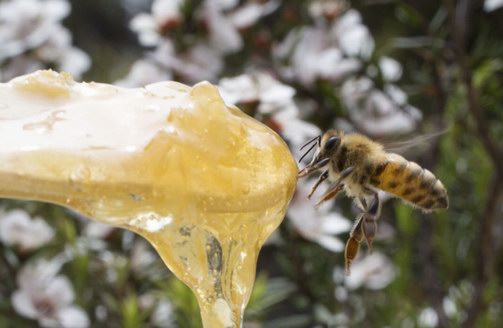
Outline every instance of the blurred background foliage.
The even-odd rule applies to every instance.
[[[426,215],[392,198],[385,203],[373,255],[362,254],[348,278],[343,272],[343,246],[356,211],[344,197],[317,211],[304,197],[312,182],[301,182],[284,223],[261,252],[254,292],[245,314],[247,327],[499,327],[503,321],[503,36],[503,1],[494,0],[365,0],[355,1],[291,0],[141,0],[73,1],[57,0],[5,0],[0,2],[0,77],[3,81],[43,67],[69,71],[79,80],[111,83],[131,87],[169,78],[189,84],[206,79],[220,86],[224,98],[273,128],[284,137],[298,159],[301,143],[329,128],[362,132],[379,141],[415,140],[403,153],[437,175],[450,193],[450,209]],[[197,303],[192,293],[165,268],[157,255],[141,237],[89,221],[65,209],[46,204],[0,200],[0,327],[201,327]]]

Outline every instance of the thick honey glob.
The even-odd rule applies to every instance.
[[[135,89],[126,89],[99,83],[77,83],[67,74],[50,71],[39,71],[0,85],[0,197],[37,200],[59,204],[73,209],[93,219],[135,231],[149,240],[159,253],[169,269],[190,287],[198,298],[205,327],[240,327],[243,310],[249,299],[254,280],[257,255],[264,241],[281,222],[295,187],[297,167],[286,145],[274,132],[237,109],[224,105],[216,87],[204,82],[191,87],[174,82],[162,82]]]

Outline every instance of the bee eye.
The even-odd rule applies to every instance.
[[[324,150],[325,152],[329,152],[337,148],[339,145],[341,141],[339,137],[335,136],[333,136],[329,138],[324,145]]]

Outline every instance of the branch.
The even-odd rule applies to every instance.
[[[486,196],[486,202],[479,220],[479,225],[477,255],[477,265],[475,277],[472,282],[475,289],[471,302],[467,309],[467,317],[461,326],[465,328],[474,327],[479,317],[487,307],[487,303],[483,296],[494,269],[494,246],[493,223],[498,199],[503,187],[503,153],[493,141],[490,135],[489,125],[484,112],[480,105],[479,96],[477,91],[473,84],[473,79],[466,52],[467,28],[470,22],[469,15],[475,10],[474,6],[480,6],[480,2],[461,0],[457,4],[452,0],[445,0],[449,18],[451,34],[453,38],[454,60],[459,69],[461,81],[465,89],[468,109],[475,122],[478,136],[493,164],[494,173]]]
[[[455,62],[459,69],[462,85],[464,86],[468,108],[475,121],[478,135],[486,151],[494,164],[495,169],[499,172],[499,175],[503,175],[503,166],[499,165],[503,162],[503,150],[500,150],[490,137],[490,131],[488,122],[480,105],[479,97],[478,93],[473,84],[473,77],[468,62],[468,58],[466,52],[466,28],[469,24],[469,15],[473,9],[471,0],[461,0],[456,7],[454,0],[445,0],[448,12],[450,25],[451,34],[453,38],[454,56]]]

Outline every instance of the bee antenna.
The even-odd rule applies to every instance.
[[[305,152],[299,160],[298,162],[300,163],[311,151],[317,144],[315,143],[313,144],[312,144],[310,148]]]
[[[318,145],[319,144],[321,137],[322,136],[317,136],[313,138],[306,142],[300,149],[301,151],[310,144],[316,140],[318,141]]]

